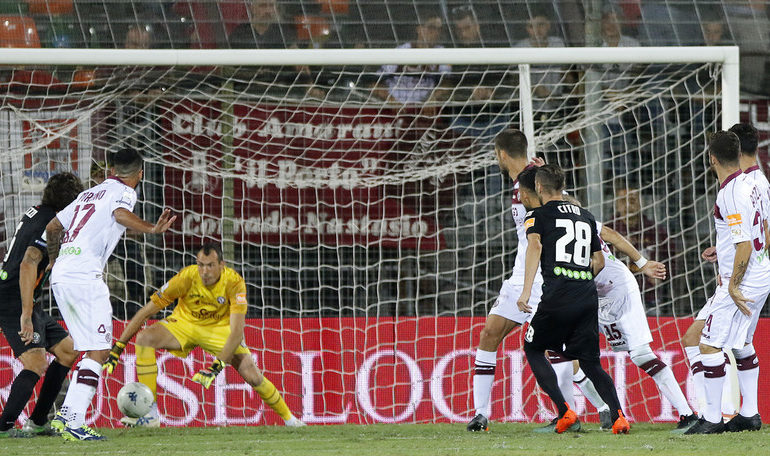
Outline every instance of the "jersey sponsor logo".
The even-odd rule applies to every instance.
[[[728,226],[732,226],[741,224],[742,221],[741,214],[733,214],[727,216],[727,222]]]
[[[236,303],[244,305],[247,304],[246,295],[245,293],[238,293],[236,296]]]
[[[592,272],[588,271],[576,271],[566,268],[557,266],[553,269],[554,275],[558,276],[562,275],[571,279],[588,280],[592,280],[593,276]]]
[[[218,297],[217,298],[217,302],[221,305],[225,303],[225,298],[221,296],[220,296]]]
[[[59,251],[60,256],[71,255],[80,255],[82,252],[80,247],[65,247],[67,248],[63,248]]]
[[[741,236],[742,232],[742,231],[739,226],[731,229],[731,234],[736,237]]]

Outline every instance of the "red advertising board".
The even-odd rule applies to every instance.
[[[372,183],[387,172],[404,168],[403,153],[398,151],[400,142],[416,131],[410,118],[394,110],[369,107],[308,107],[235,104],[227,121],[218,101],[203,103],[187,100],[164,107],[161,117],[165,155],[169,164],[165,168],[165,199],[171,207],[184,208],[182,233],[171,240],[178,244],[188,243],[204,237],[218,237],[221,229],[223,184],[221,176],[223,169],[236,175],[233,187],[233,217],[236,241],[280,245],[290,244],[373,245],[435,250],[442,245],[436,218],[423,215],[421,209],[405,204],[401,186]],[[184,171],[173,165],[175,161],[186,165]],[[225,149],[231,151],[226,165]]]
[[[420,318],[345,318],[249,320],[245,337],[265,375],[282,390],[290,408],[307,422],[318,424],[398,422],[465,422],[473,415],[472,382],[473,354],[485,319],[481,317],[424,317]],[[208,391],[189,379],[212,360],[197,348],[184,360],[163,352],[158,353],[160,368],[158,384],[162,422],[168,426],[238,425],[276,424],[281,420],[271,411],[265,411],[259,397],[228,367]],[[492,419],[499,421],[539,421],[549,419],[550,400],[535,388],[535,383],[521,350],[521,331],[508,337],[498,353],[497,379],[492,394]],[[676,412],[658,393],[653,381],[632,364],[626,354],[603,350],[603,362],[614,379],[626,412],[635,421],[675,421]],[[649,318],[655,339],[653,347],[660,358],[670,365],[692,402],[692,392],[688,380],[688,372],[678,340],[689,325],[691,319]],[[136,379],[132,344],[123,355],[122,362],[113,375],[102,380],[89,419],[98,426],[117,426],[120,416],[114,399],[122,384]],[[4,341],[0,341],[0,396],[7,397],[13,373],[22,370]],[[770,337],[770,319],[761,319],[755,339],[762,342]],[[770,359],[770,344],[756,344],[760,360]],[[579,413],[594,412],[579,395],[576,407]],[[770,385],[768,370],[761,370],[760,392]],[[760,397],[760,414],[770,417],[770,403]],[[592,413],[583,419],[596,420],[596,415]],[[124,325],[117,323],[116,332]]]

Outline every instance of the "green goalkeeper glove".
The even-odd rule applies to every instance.
[[[120,356],[125,348],[126,344],[120,341],[116,341],[113,346],[109,353],[108,358],[103,364],[103,369],[107,375],[112,374],[116,366],[118,365]]]
[[[201,370],[192,377],[192,381],[199,383],[204,386],[207,390],[211,385],[215,378],[225,367],[225,363],[217,358],[210,367]]]

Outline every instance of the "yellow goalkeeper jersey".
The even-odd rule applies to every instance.
[[[245,282],[241,275],[229,267],[225,267],[218,282],[208,288],[203,284],[199,274],[197,265],[191,265],[183,269],[151,296],[151,300],[160,308],[164,308],[178,299],[178,303],[171,316],[197,324],[204,325],[217,324],[224,321],[229,321],[230,314],[245,314],[247,310],[246,291]]]

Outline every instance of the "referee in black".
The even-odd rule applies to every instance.
[[[74,200],[83,189],[80,179],[72,173],[60,173],[50,177],[44,190],[41,204],[28,208],[19,223],[0,267],[0,327],[14,354],[22,363],[23,369],[14,379],[7,400],[0,416],[0,437],[28,437],[51,433],[50,427],[46,426],[48,414],[77,355],[67,331],[34,302],[41,287],[43,274],[49,264],[46,247],[45,230],[47,223],[61,210]],[[36,384],[43,375],[45,377],[35,408],[21,430],[14,427],[16,421],[29,400]],[[56,359],[48,365],[46,351],[55,355]]]
[[[605,266],[594,216],[587,211],[563,200],[565,181],[564,171],[556,165],[549,164],[538,168],[535,180],[535,189],[542,206],[529,212],[525,221],[528,243],[525,261],[525,280],[522,293],[517,302],[522,311],[532,312],[528,304],[537,268],[541,265],[543,281],[542,298],[525,334],[524,352],[538,383],[554,402],[559,412],[555,430],[559,434],[570,428],[578,419],[576,413],[569,408],[558,386],[556,374],[544,355],[546,350],[559,353],[570,359],[577,359],[586,375],[594,384],[601,397],[610,407],[613,423],[613,433],[627,433],[630,427],[622,412],[612,379],[603,369],[600,362],[598,327],[598,296],[593,278]]]

